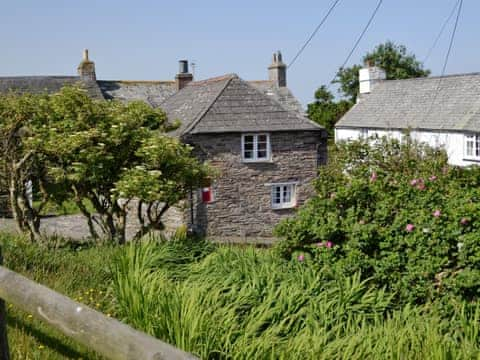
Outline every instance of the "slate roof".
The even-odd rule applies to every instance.
[[[278,102],[283,105],[286,109],[299,112],[299,113],[303,114],[305,113],[302,106],[292,93],[288,87],[280,87],[276,86],[274,81],[266,80],[259,80],[257,81],[246,81],[250,84],[266,95],[271,97]]]
[[[297,111],[287,109],[270,96],[266,95],[251,84],[241,79],[236,74],[232,74],[219,77],[190,83],[177,93],[173,95],[160,105],[165,111],[170,120],[178,119],[183,124],[176,131],[175,135],[209,133],[263,131],[298,131],[302,130],[319,131],[325,130],[320,126],[309,120]]]
[[[402,80],[391,80],[383,81],[374,87],[371,93],[361,97],[360,101],[336,123],[336,128],[349,127],[363,127],[374,128],[440,130],[461,131],[480,131],[480,73],[473,73],[440,77],[421,78]]]
[[[102,80],[97,82],[105,99],[116,99],[122,101],[126,101],[141,100],[146,102],[155,107],[157,107],[166,99],[176,92],[176,86],[175,81],[112,81]]]
[[[63,86],[81,84],[93,98],[104,98],[96,82],[92,81],[82,81],[78,76],[17,76],[15,77],[0,77],[0,94],[12,91],[22,93],[28,92],[31,93],[54,93],[59,91]]]

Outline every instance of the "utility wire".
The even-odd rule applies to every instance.
[[[463,0],[460,0],[459,6],[457,12],[455,23],[450,39],[449,46],[447,51],[442,69],[441,75],[437,84],[437,86],[431,103],[428,111],[424,117],[423,120],[429,116],[433,107],[433,105],[438,95],[440,90],[440,86],[443,79],[450,55],[453,45],[456,33],[463,4]]]
[[[353,47],[349,53],[345,60],[339,69],[343,69],[350,59],[368,29],[376,15],[379,9],[383,2],[383,0],[379,0],[378,4],[377,5],[369,19],[366,25],[363,29],[360,35],[356,41]],[[336,78],[336,73],[335,75],[328,85],[328,89],[330,86],[334,81]]]
[[[428,51],[427,54],[422,62],[424,64],[429,58],[432,52],[436,46],[446,27],[455,13],[455,12],[461,1],[461,0],[456,1],[456,2],[449,15],[443,24],[440,31],[434,41],[432,45]]]
[[[294,64],[297,59],[301,54],[316,34],[321,27],[325,22],[331,13],[340,1],[341,0],[335,0],[331,6],[326,14],[310,36],[303,45],[289,64],[288,67],[289,68]]]

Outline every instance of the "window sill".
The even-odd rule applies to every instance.
[[[273,163],[273,160],[271,159],[252,160],[250,160],[242,159],[242,162],[245,163]]]
[[[480,163],[480,158],[463,158],[463,161],[473,162]]]
[[[286,210],[293,209],[297,208],[297,204],[293,204],[291,205],[275,206],[276,207],[272,206],[272,210]]]

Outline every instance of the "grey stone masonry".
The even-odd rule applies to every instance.
[[[271,162],[242,162],[241,133],[205,134],[193,135],[187,139],[195,148],[201,158],[208,160],[212,167],[216,169],[217,175],[213,182],[214,202],[206,204],[201,202],[200,191],[195,194],[194,217],[193,229],[212,239],[220,238],[225,241],[238,241],[238,239],[271,238],[274,226],[282,219],[293,214],[296,208],[272,210],[272,183],[296,183],[296,207],[305,202],[313,193],[311,182],[317,175],[317,167],[326,161],[326,138],[324,132],[312,131],[270,132],[271,154]]]

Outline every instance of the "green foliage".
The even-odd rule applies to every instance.
[[[29,209],[27,199],[20,198],[22,205],[27,208],[19,220],[20,226],[25,223],[24,219],[34,219],[34,226],[29,226],[29,231],[38,235],[39,216],[44,206],[52,201],[59,205],[73,200],[78,209],[87,217],[92,237],[99,237],[93,223],[99,223],[104,234],[118,243],[125,242],[125,218],[128,206],[134,198],[146,207],[136,207],[142,225],[138,237],[153,229],[163,229],[162,216],[170,207],[185,197],[190,188],[197,186],[208,176],[208,168],[193,157],[189,146],[166,134],[177,126],[168,121],[165,113],[142,102],[125,103],[92,99],[82,88],[64,87],[58,94],[37,96],[12,94],[0,98],[0,135],[17,140],[3,144],[6,149],[14,148],[0,159],[0,173],[9,174],[26,155],[28,160],[22,163],[26,174],[13,180],[19,187],[18,194],[22,194],[26,180],[34,180],[43,195],[37,209]],[[13,194],[13,201],[19,197]]]
[[[337,121],[349,110],[352,105],[348,100],[341,100],[337,102],[334,101],[334,97],[324,84],[315,92],[315,102],[308,104],[307,113],[309,118],[319,124],[325,127],[330,137],[333,137],[334,133],[334,126]]]
[[[353,142],[337,145],[330,154],[330,163],[321,169],[315,185],[318,194],[300,210],[294,218],[285,221],[277,227],[277,234],[284,238],[277,249],[283,256],[290,257],[301,251],[310,254],[317,267],[333,266],[347,277],[359,271],[377,285],[395,294],[400,303],[424,303],[440,297],[455,294],[466,300],[476,300],[480,290],[478,273],[471,270],[478,268],[480,256],[480,245],[477,240],[480,234],[480,168],[460,169],[448,167],[445,153],[408,141],[408,136],[402,144],[395,140],[377,139],[371,146],[366,142]]]
[[[404,79],[420,77],[425,77],[430,74],[430,70],[423,69],[423,65],[417,60],[414,54],[409,54],[405,46],[396,44],[391,41],[377,45],[373,51],[367,53],[363,58],[363,63],[369,63],[385,70],[388,80],[395,79]],[[361,65],[354,65],[348,68],[342,68],[338,70],[336,78],[333,82],[339,83],[342,96],[347,98],[353,103],[355,103],[359,86],[358,75]]]
[[[346,277],[334,267],[327,265],[321,268],[308,265],[312,261],[282,260],[272,250],[226,247],[212,248],[198,256],[199,243],[163,243],[149,242],[127,246],[114,262],[113,293],[117,299],[118,313],[126,321],[166,341],[198,355],[201,359],[363,359],[368,358],[463,359],[476,358],[479,354],[478,336],[480,309],[477,305],[468,306],[450,303],[452,310],[445,317],[441,315],[443,307],[431,306],[413,307],[407,306],[399,310],[392,310],[392,295],[381,289],[376,289],[370,279],[362,280],[359,273]],[[181,268],[171,266],[172,259],[181,259]]]
[[[85,244],[70,244],[66,243],[56,248],[46,247],[31,243],[28,239],[15,237],[0,233],[0,244],[4,258],[5,266],[25,276],[106,314],[111,312],[113,297],[107,292],[111,279],[109,263],[120,251],[119,247],[105,246],[92,247]],[[8,335],[12,359],[98,359],[102,358],[84,348],[48,325],[38,320],[30,314],[23,312],[12,304],[7,304]],[[52,238],[47,244],[55,243]]]
[[[315,101],[309,104],[307,109],[308,117],[326,128],[330,137],[333,137],[334,124],[355,104],[359,88],[359,83],[358,76],[361,65],[356,64],[346,68],[340,68],[333,83],[339,84],[339,92],[342,98],[337,101],[325,85],[320,86],[315,93]],[[404,79],[429,76],[430,71],[423,68],[422,64],[416,60],[415,55],[408,53],[406,47],[402,45],[398,45],[390,41],[388,41],[375,47],[373,51],[367,53],[363,58],[363,63],[369,63],[380,67],[386,71],[387,79]]]

